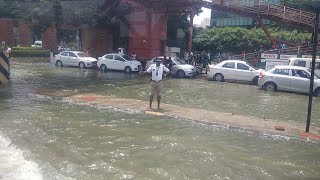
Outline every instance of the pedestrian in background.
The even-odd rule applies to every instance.
[[[137,56],[135,52],[133,52],[132,55],[132,60],[137,60]]]
[[[188,58],[188,64],[193,64],[193,59],[194,57],[192,52],[190,52],[190,54]]]
[[[86,54],[90,56],[91,56],[91,52],[90,48],[87,48]]]
[[[6,51],[6,54],[7,52],[9,59],[11,56],[11,54],[12,50],[10,46],[9,45]]]

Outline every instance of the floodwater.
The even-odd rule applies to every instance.
[[[44,63],[13,63],[12,68],[12,83],[8,85],[0,85],[0,180],[81,179],[217,179],[320,179],[320,144],[316,142],[301,141],[293,138],[258,134],[239,130],[230,130],[221,126],[212,126],[185,121],[178,118],[159,117],[114,109],[78,104],[60,97],[46,96],[36,93],[40,91],[53,90],[69,92],[90,93],[126,98],[148,100],[149,87],[147,77],[140,77],[136,74],[124,74],[120,72],[114,72],[102,73],[93,69],[80,70],[76,68],[57,68]],[[198,79],[170,79],[165,82],[165,88],[163,94],[163,102],[184,107],[190,107],[258,117],[264,117],[276,120],[299,122],[305,122],[307,104],[307,95],[302,95],[278,92],[269,94],[259,90],[255,86],[232,83],[220,83]],[[320,99],[315,99],[312,126],[319,126],[319,111]]]

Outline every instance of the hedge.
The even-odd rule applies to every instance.
[[[11,55],[11,57],[50,57],[50,51],[48,50],[43,50],[40,49],[36,50],[12,50]]]
[[[28,47],[12,47],[13,50],[44,50],[42,48]]]

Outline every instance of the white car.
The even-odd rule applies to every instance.
[[[160,57],[156,57],[146,63],[146,69],[147,69],[153,64],[155,64],[156,60],[159,59],[163,62],[162,63],[170,69],[170,73],[180,78],[188,77],[192,77],[196,75],[197,73],[196,69],[194,66],[187,64],[183,63],[179,58],[172,58],[170,61],[168,57],[167,56],[165,61],[164,58],[164,56],[158,56]]]
[[[221,82],[225,80],[231,80],[242,81],[253,82],[251,83],[256,84],[258,83],[259,75],[263,70],[257,70],[252,67],[245,62],[246,61],[236,60],[228,60],[220,63],[216,65],[210,65],[210,70],[208,74],[209,78],[214,80],[215,81],[219,81]]]
[[[42,48],[42,41],[35,41],[33,45],[31,45],[31,47],[38,48]]]
[[[119,70],[124,71],[127,73],[140,71],[142,67],[142,63],[136,60],[132,60],[132,58],[131,57],[127,55],[117,54],[107,54],[103,56],[98,58],[98,66],[101,70],[102,71],[107,71],[108,69],[113,70]]]
[[[79,67],[82,69],[88,67],[96,67],[97,65],[97,61],[95,58],[89,57],[86,53],[77,51],[64,51],[60,53],[56,55],[55,54],[54,60],[55,64],[60,67],[65,66],[74,66]]]

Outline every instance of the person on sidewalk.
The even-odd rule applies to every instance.
[[[147,70],[148,71],[141,71],[140,74],[151,74],[151,88],[150,99],[149,108],[152,109],[152,103],[155,95],[157,96],[158,106],[158,111],[160,108],[161,94],[163,87],[163,83],[162,81],[165,74],[166,73],[167,75],[170,71],[169,69],[162,64],[161,65],[162,61],[160,59],[156,59],[156,64],[152,64]]]
[[[12,50],[10,46],[9,45],[6,51],[7,55],[8,53],[8,58],[12,57],[11,56],[11,54]]]

